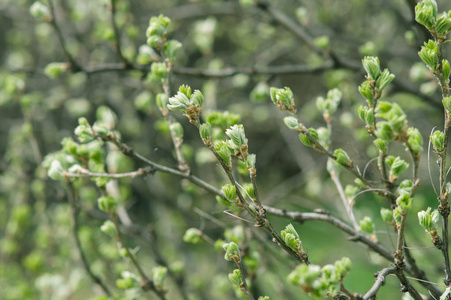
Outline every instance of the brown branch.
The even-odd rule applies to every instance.
[[[78,233],[79,224],[78,222],[79,208],[77,204],[77,199],[75,190],[72,185],[72,183],[68,182],[68,191],[69,201],[72,213],[72,218],[73,222],[72,231],[76,244],[77,249],[81,258],[83,266],[91,279],[95,283],[101,287],[101,288],[108,297],[112,297],[112,295],[105,283],[99,277],[95,275],[91,269],[83,249],[81,243]]]
[[[381,287],[385,285],[385,281],[387,276],[391,274],[395,274],[396,272],[396,268],[385,268],[380,271],[377,274],[376,280],[374,284],[371,288],[363,297],[364,300],[373,299],[375,299],[378,292]]]

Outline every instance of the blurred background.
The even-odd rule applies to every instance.
[[[365,102],[356,88],[365,79],[360,59],[373,54],[397,77],[382,99],[398,103],[408,116],[409,125],[419,128],[425,141],[420,170],[422,184],[415,197],[408,227],[407,240],[419,264],[434,282],[442,284],[441,254],[432,245],[415,218],[418,211],[438,204],[430,182],[437,185],[438,175],[434,155],[429,161],[433,180],[428,175],[427,141],[433,126],[441,130],[443,116],[438,85],[417,55],[420,45],[430,37],[413,19],[414,0],[298,0],[261,1],[257,6],[252,0],[232,1],[133,1],[117,0],[115,18],[123,57],[139,70],[95,70],[99,66],[122,64],[116,49],[116,36],[112,27],[109,1],[53,0],[55,19],[70,57],[89,72],[67,70],[54,79],[43,71],[50,62],[69,62],[52,24],[32,17],[30,10],[33,0],[0,0],[0,6],[0,284],[0,299],[101,299],[102,291],[86,274],[75,246],[70,205],[65,187],[47,177],[46,155],[60,150],[63,137],[73,137],[78,118],[84,116],[92,123],[97,119],[109,118],[121,135],[121,140],[152,161],[177,169],[168,125],[155,104],[155,95],[163,90],[146,74],[158,54],[146,44],[145,33],[150,17],[163,14],[171,18],[169,37],[182,43],[171,77],[171,94],[183,83],[202,91],[205,97],[204,113],[227,111],[241,120],[249,142],[249,151],[256,154],[259,192],[265,205],[301,212],[323,209],[346,221],[346,214],[326,168],[326,158],[300,144],[298,136],[283,125],[283,116],[269,99],[269,87],[290,87],[294,92],[300,122],[315,128],[326,125],[314,102],[319,95],[325,97],[329,89],[339,88],[344,96],[333,121],[332,148],[344,148],[362,171],[366,166],[368,179],[378,180],[377,162],[370,160],[378,155],[356,110]],[[187,181],[168,174],[157,174],[118,181],[122,211],[132,220],[134,230],[125,231],[127,241],[145,270],[164,264],[174,274],[167,279],[168,299],[231,299],[237,296],[226,275],[234,269],[210,243],[188,244],[181,239],[188,228],[196,227],[213,240],[244,239],[250,253],[258,250],[261,259],[252,285],[256,292],[274,299],[309,299],[285,279],[297,263],[277,248],[264,233],[248,223],[224,213],[228,208],[217,202],[214,196]],[[330,225],[314,221],[295,225],[312,263],[322,265],[334,262],[344,256],[352,258],[353,268],[345,281],[346,288],[363,294],[374,282],[373,274],[390,263]],[[97,208],[98,191],[90,180],[79,183],[80,207],[78,235],[92,269],[122,299],[148,298],[135,289],[121,291],[115,284],[122,271],[132,269],[120,256],[114,240],[99,229],[106,217]],[[218,188],[227,182],[224,175],[200,139],[197,129],[178,113],[171,113],[184,127],[183,153],[193,173]],[[358,221],[368,215],[375,222],[377,239],[391,250],[395,247],[396,237],[390,227],[383,222],[379,213],[381,207],[390,207],[387,200],[365,192],[356,198],[355,211]],[[106,163],[111,172],[132,171],[145,166],[112,150],[106,149]],[[380,294],[380,299],[400,299],[399,283],[390,276]],[[268,215],[278,232],[291,221]],[[391,151],[411,162],[402,145],[393,143]],[[343,170],[341,178],[343,185],[352,184],[354,178]],[[438,1],[440,11],[451,9],[451,3]]]

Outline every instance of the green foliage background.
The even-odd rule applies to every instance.
[[[127,59],[149,71],[153,55],[146,46],[145,32],[150,17],[163,13],[172,19],[169,36],[183,43],[171,79],[172,95],[182,83],[201,90],[205,96],[205,111],[226,110],[239,115],[245,127],[250,149],[257,154],[258,182],[264,204],[289,210],[308,211],[321,208],[337,216],[346,216],[325,167],[326,159],[304,147],[282,122],[283,117],[269,100],[269,86],[291,86],[304,123],[314,127],[322,125],[322,118],[315,106],[316,97],[326,95],[328,89],[339,88],[343,93],[343,100],[335,117],[333,143],[347,151],[361,168],[377,153],[357,115],[357,109],[363,101],[356,88],[363,79],[360,61],[364,55],[376,55],[398,78],[383,97],[399,104],[403,108],[412,124],[420,129],[425,140],[433,127],[442,123],[440,98],[436,82],[422,65],[417,55],[419,47],[427,37],[422,29],[414,22],[409,1],[318,0],[302,1],[283,0],[270,2],[295,22],[304,25],[319,45],[333,51],[339,62],[327,69],[304,73],[295,71],[285,74],[253,74],[246,68],[302,65],[311,68],[322,66],[327,60],[309,48],[304,41],[282,26],[262,9],[234,1],[118,1],[115,21],[119,28],[122,54]],[[51,25],[33,18],[28,11],[33,2],[22,0],[0,0],[0,7],[0,172],[0,299],[100,299],[102,292],[85,273],[72,234],[73,223],[67,193],[63,185],[48,178],[43,163],[45,155],[60,150],[62,138],[72,136],[79,117],[84,116],[92,123],[98,118],[109,118],[121,135],[121,139],[140,153],[156,162],[175,168],[177,164],[167,125],[154,103],[156,94],[162,89],[147,76],[147,71],[66,72],[53,79],[44,74],[44,68],[51,62],[68,62]],[[269,238],[249,224],[223,213],[225,209],[212,195],[189,182],[167,174],[157,173],[149,176],[118,180],[123,208],[134,222],[125,238],[145,270],[166,263],[180,281],[169,278],[166,284],[169,299],[182,299],[183,292],[191,299],[231,299],[236,295],[226,275],[233,269],[223,258],[223,254],[208,243],[186,244],[182,239],[185,230],[191,227],[199,228],[213,240],[224,239],[224,229],[239,228],[255,237],[249,244],[250,251],[260,251],[261,261],[255,283],[259,295],[267,295],[274,299],[304,299],[299,290],[285,281],[295,264],[272,243]],[[115,41],[107,1],[71,0],[55,0],[56,21],[61,29],[68,50],[80,65],[87,67],[121,63],[114,46]],[[353,269],[345,281],[347,288],[360,293],[365,292],[375,282],[372,274],[390,263],[355,243],[327,223],[295,224],[312,263],[323,265],[349,255],[353,262]],[[133,298],[134,291],[122,292],[114,286],[121,272],[130,268],[120,256],[114,241],[98,229],[106,218],[97,208],[98,190],[86,180],[80,188],[81,208],[79,234],[92,270],[120,295],[118,299]],[[422,185],[414,202],[407,234],[413,248],[422,248],[417,260],[435,282],[441,282],[437,249],[426,249],[431,244],[414,217],[418,210],[437,204],[427,173],[427,158],[422,156],[421,173]],[[224,184],[224,176],[199,139],[197,130],[177,114],[173,114],[185,128],[183,152],[193,173],[218,187]],[[378,239],[390,249],[394,249],[395,235],[379,216],[380,206],[389,207],[382,199],[365,192],[356,203],[357,218],[369,216],[375,221]],[[143,166],[111,150],[106,164],[115,172],[132,171]],[[381,299],[401,299],[397,281],[390,277],[380,294]],[[195,70],[210,70],[214,75],[235,68],[242,68],[231,76],[204,76]],[[285,228],[287,219],[268,216],[278,230]],[[442,10],[451,9],[448,1],[437,1]],[[342,173],[343,184],[352,183],[352,177]],[[377,175],[370,167],[368,176],[374,179]],[[432,158],[430,163],[433,173],[436,166]]]

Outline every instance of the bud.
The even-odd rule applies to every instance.
[[[239,269],[235,269],[233,272],[228,275],[229,280],[236,286],[239,287],[242,285],[242,278],[241,273]]]
[[[245,163],[247,168],[253,170],[254,174],[256,172],[255,168],[256,160],[256,156],[255,154],[251,154],[247,156]]]
[[[172,133],[176,139],[182,140],[183,138],[183,128],[181,124],[177,122],[175,122],[171,124],[170,123],[169,127]]]
[[[421,134],[417,128],[410,127],[407,131],[408,137],[408,143],[412,151],[415,155],[419,155],[419,154],[423,149],[423,139],[421,135]]]
[[[374,223],[373,223],[371,218],[367,216],[363,219],[359,221],[360,230],[365,233],[368,234],[373,234],[374,230]]]
[[[296,252],[302,249],[302,244],[301,242],[298,234],[294,228],[292,224],[288,224],[285,229],[281,231],[281,235],[287,245],[288,246]]]
[[[373,103],[373,99],[374,97],[370,82],[369,81],[365,81],[358,88],[361,95],[368,101],[369,105],[372,105]]]
[[[227,200],[232,201],[230,202],[235,202],[237,197],[236,188],[236,187],[229,184],[227,184],[222,187],[222,190]]]
[[[402,160],[400,157],[396,157],[392,162],[387,161],[390,167],[390,181],[393,182],[403,173],[408,169],[409,165],[406,161]]]
[[[166,277],[168,270],[166,267],[160,266],[156,266],[158,267],[154,267],[151,272],[152,274],[152,276],[153,282],[158,289],[162,289],[164,285],[164,281]]]
[[[240,150],[243,145],[247,145],[247,139],[246,139],[243,125],[239,124],[241,125],[235,125],[226,130],[226,134],[232,141],[235,146]]]
[[[449,61],[447,59],[443,59],[442,62],[442,74],[445,81],[445,82],[449,82],[449,78],[451,71],[451,69]]]
[[[314,145],[314,141],[312,141],[308,135],[301,133],[300,133],[299,137],[301,141],[304,145],[308,147],[312,147]],[[309,128],[308,130],[310,134],[315,140],[316,141],[318,141],[319,137],[317,131],[313,128]]]
[[[106,126],[102,125],[100,125],[96,123],[97,124],[94,124],[92,128],[94,132],[96,135],[106,137],[109,132],[109,130]]]
[[[402,218],[402,214],[403,214],[400,209],[400,207],[396,207],[393,211],[393,217],[397,226],[400,226]]]
[[[173,40],[169,40],[171,41],[166,42],[164,46],[164,53],[167,59],[172,63],[174,62],[179,50],[182,46],[182,45],[179,41]]]
[[[337,274],[340,278],[341,279],[347,275],[350,271],[352,267],[352,263],[350,259],[347,257],[343,257],[342,259],[335,262],[334,266]]]
[[[58,160],[53,160],[48,171],[48,175],[51,179],[56,180],[61,180],[65,177],[63,176],[64,170],[61,164]]]
[[[387,150],[388,142],[385,140],[379,138],[373,141],[374,144],[382,154],[386,154],[387,152]]]
[[[200,135],[204,143],[204,144],[208,146],[208,145],[211,141],[211,125],[208,123],[204,123],[200,125],[199,129]]]
[[[451,31],[451,15],[448,11],[448,14],[444,13],[442,15],[439,19],[437,19],[435,26],[435,30],[438,36],[445,38],[447,34]]]
[[[244,187],[248,196],[252,199],[255,199],[255,193],[254,186],[251,184],[247,184],[245,185],[244,186]]]
[[[238,245],[234,242],[230,242],[223,245],[223,247],[226,252],[224,258],[228,261],[239,261],[240,259],[240,253]]]
[[[261,102],[266,101],[266,100],[268,96],[269,88],[266,82],[262,81],[261,81],[254,87],[250,94],[250,98],[254,101],[257,102]]]
[[[384,69],[384,71],[382,72],[377,80],[376,85],[377,90],[380,92],[395,78],[395,75],[391,73],[390,73],[388,69]]]
[[[117,200],[112,196],[110,195],[106,196],[103,196],[97,199],[98,205],[100,210],[110,213],[111,213],[115,212],[116,208],[117,208],[118,204]]]
[[[204,98],[202,94],[199,90],[195,90],[191,96],[190,98],[192,103],[197,106],[202,107],[202,106],[204,102]]]
[[[386,223],[390,224],[394,222],[393,216],[393,212],[389,209],[385,208],[381,208],[381,209],[380,213],[382,218]]]
[[[284,118],[284,122],[286,126],[290,129],[294,130],[298,128],[299,128],[299,123],[297,119],[294,117],[288,116]]]
[[[53,79],[57,78],[60,74],[64,72],[68,69],[68,63],[52,62],[45,67],[44,73],[49,77]]]
[[[156,97],[156,103],[159,109],[161,110],[166,109],[168,104],[169,104],[169,101],[166,95],[162,93],[158,93]]]
[[[95,138],[94,137],[93,133],[89,127],[89,125],[86,119],[87,118],[79,118],[79,126],[76,127],[74,131],[75,135],[77,136],[80,141],[80,142],[85,143],[90,141]]]
[[[426,27],[430,30],[432,30],[435,24],[437,16],[438,11],[437,4],[435,0],[425,0],[423,1],[418,3],[415,8],[415,20]]]
[[[358,193],[359,189],[359,188],[353,185],[348,185],[350,184],[346,185],[344,192],[346,196],[346,197],[351,198],[355,196]]]
[[[383,121],[376,123],[376,129],[377,127],[375,134],[378,138],[388,141],[393,139],[394,137],[394,133],[388,122],[384,121]]]
[[[39,20],[46,21],[50,21],[51,19],[51,17],[49,9],[43,4],[37,1],[30,6],[30,14],[34,17]]]
[[[412,202],[412,200],[409,194],[405,193],[403,193],[396,199],[396,203],[400,209],[400,211],[402,214],[406,214],[409,210],[411,206]]]
[[[440,153],[444,151],[444,143],[445,137],[443,132],[439,131],[435,131],[430,138],[434,148],[437,153]]]
[[[166,106],[171,110],[179,110],[183,113],[186,113],[187,108],[189,107],[190,103],[189,98],[183,93],[179,92],[173,97],[169,98],[169,104]]]
[[[192,92],[191,88],[189,87],[191,86],[185,85],[181,85],[179,88],[179,92],[185,95],[188,99],[191,98]]]
[[[259,252],[255,251],[253,252],[251,252],[250,255],[246,256],[244,259],[244,264],[246,267],[248,271],[256,272],[255,271],[259,264],[260,260],[260,256]]]
[[[346,152],[342,149],[336,149],[333,154],[337,162],[343,165],[351,166],[352,162]]]
[[[136,287],[140,285],[139,284],[138,277],[134,274],[130,272],[126,271],[125,271],[121,273],[121,276],[122,278],[116,280],[116,286],[121,289],[125,290],[127,289],[131,289]]]
[[[422,45],[420,52],[419,50],[418,54],[422,60],[432,71],[436,71],[437,70],[437,66],[439,62],[438,54],[438,50],[436,42],[429,40],[427,44],[426,42],[423,47]]]
[[[231,160],[232,150],[229,146],[227,142],[221,141],[217,141],[219,142],[215,142],[214,147],[217,154],[221,160],[226,166],[231,167]]]
[[[315,45],[319,48],[323,50],[327,50],[329,48],[330,44],[330,40],[328,36],[321,36],[314,39],[314,41]]]
[[[283,89],[278,89],[274,87],[270,89],[270,93],[271,99],[277,106],[279,110],[288,110],[292,112],[295,112],[295,105],[294,101],[293,94],[290,88],[286,87]]]
[[[195,228],[189,228],[185,233],[183,237],[183,241],[187,243],[197,244],[198,243],[201,241],[201,237],[202,233],[199,229]]]
[[[107,220],[102,224],[100,228],[102,232],[103,232],[111,236],[112,237],[116,236],[117,234],[116,228],[114,224],[111,220]]]
[[[376,81],[379,76],[380,70],[380,66],[379,59],[376,57],[370,56],[366,56],[362,61],[363,66],[368,75],[369,78]]]

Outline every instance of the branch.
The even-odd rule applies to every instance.
[[[71,70],[74,72],[82,71],[82,69],[68,50],[62,33],[61,30],[56,21],[56,16],[54,7],[53,0],[48,0],[49,7],[50,9],[51,19],[49,22],[54,29],[58,40],[63,51],[70,64]]]
[[[112,297],[112,295],[108,288],[99,277],[94,274],[90,267],[80,241],[78,234],[78,230],[79,226],[78,219],[79,209],[76,202],[76,193],[71,183],[68,181],[69,197],[69,201],[72,213],[73,224],[72,231],[80,257],[82,261],[83,266],[91,279],[95,283],[101,287],[101,288],[108,297]]]
[[[377,293],[381,287],[385,285],[385,280],[388,275],[397,273],[396,272],[396,268],[385,268],[380,271],[377,274],[376,280],[374,284],[371,288],[363,297],[364,300],[373,299],[375,299]]]

